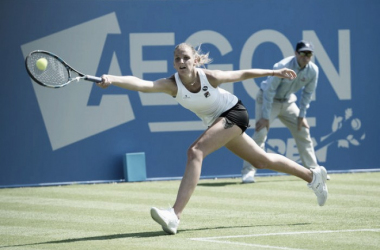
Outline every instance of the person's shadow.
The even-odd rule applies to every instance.
[[[244,183],[240,181],[232,182],[206,182],[198,183],[198,186],[213,187],[231,186],[234,185],[250,185],[255,184],[253,185],[258,185],[269,182],[288,182],[299,181],[299,179],[294,178],[296,179],[280,180],[276,179],[274,180],[270,178],[261,178],[259,182],[253,183]],[[285,176],[285,175],[286,174],[282,175]]]
[[[78,238],[59,240],[34,243],[26,244],[14,245],[4,246],[0,246],[0,248],[16,247],[31,246],[41,245],[48,244],[56,244],[69,243],[87,241],[97,241],[118,239],[125,238],[148,238],[166,235],[167,234],[162,231],[157,231],[153,232],[147,232],[135,233],[117,234],[107,235],[88,237]]]
[[[238,185],[242,184],[243,183],[233,182],[206,182],[208,183],[204,182],[202,183],[198,183],[198,186],[215,187],[223,186]]]
[[[162,231],[155,231],[151,232],[130,233],[120,234],[116,234],[97,236],[78,238],[67,239],[61,240],[41,242],[25,244],[13,245],[4,246],[0,246],[0,248],[20,247],[29,246],[34,246],[48,244],[58,244],[78,242],[89,241],[97,241],[118,239],[127,238],[148,238],[166,236],[171,236]],[[224,226],[209,228],[203,228],[189,229],[179,230],[179,232],[186,232],[203,231],[223,229],[240,228],[268,227],[269,226],[299,226],[308,225],[312,223],[293,223],[295,224],[290,224],[268,225],[259,225],[237,226],[230,226],[224,227]]]

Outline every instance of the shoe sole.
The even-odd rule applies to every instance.
[[[245,177],[247,178],[242,177],[242,183],[255,183],[255,180],[253,176],[251,177]]]
[[[166,233],[171,234],[176,234],[176,231],[174,231],[167,227],[166,223],[159,215],[156,209],[154,208],[152,208],[151,211],[151,215],[152,219],[162,226],[162,228]]]
[[[326,198],[324,202],[322,202],[324,203],[319,205],[322,206],[325,204],[325,203],[327,199],[328,195],[328,191],[326,183],[327,181],[327,172],[325,168],[323,167],[319,167],[321,168],[321,172],[324,184],[325,186],[326,184],[326,190],[325,194]]]
[[[247,180],[249,181],[245,180],[241,182],[247,184],[251,183],[255,183],[255,180]]]

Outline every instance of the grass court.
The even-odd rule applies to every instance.
[[[139,250],[154,249],[206,249],[210,250],[235,249],[279,249],[288,250],[303,249],[313,250],[342,249],[347,250],[380,249],[380,172],[375,173],[331,174],[331,181],[328,181],[329,197],[324,207],[319,207],[313,192],[306,187],[306,183],[291,176],[256,177],[257,184],[242,184],[240,179],[201,180],[183,214],[177,235],[166,235],[151,218],[149,211],[152,206],[166,208],[174,203],[180,181],[151,181],[135,183],[121,183],[0,189],[0,249],[9,250],[61,249],[90,250],[133,249]]]

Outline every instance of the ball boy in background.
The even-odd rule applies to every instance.
[[[281,78],[270,76],[261,83],[261,87],[256,97],[256,107],[255,111],[256,117],[255,131],[252,138],[260,147],[264,149],[265,143],[271,123],[277,118],[289,129],[295,141],[304,167],[311,169],[318,167],[312,140],[310,136],[310,128],[306,119],[306,112],[311,101],[312,96],[316,89],[317,85],[319,71],[318,66],[311,61],[314,51],[313,45],[307,41],[302,40],[297,43],[294,56],[288,57],[275,64],[273,68],[275,70],[285,68],[294,70],[298,76],[293,79]],[[256,172],[256,168],[246,161],[243,162],[242,177],[243,183],[250,183],[255,182],[254,176]],[[297,98],[295,93],[302,89],[299,108],[296,103]]]

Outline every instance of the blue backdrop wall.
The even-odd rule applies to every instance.
[[[1,85],[0,98],[1,127],[0,132],[0,186],[27,185],[46,183],[123,179],[123,155],[129,152],[146,152],[147,178],[179,177],[184,173],[187,148],[205,129],[196,116],[181,107],[171,98],[162,94],[142,94],[113,87],[103,90],[88,82],[75,83],[61,89],[47,89],[32,82],[25,70],[24,59],[31,50],[40,49],[51,51],[59,55],[74,67],[88,74],[99,75],[106,73],[121,75],[133,75],[152,80],[174,74],[172,54],[175,45],[185,41],[197,45],[202,42],[202,51],[209,51],[214,62],[207,67],[223,69],[270,68],[283,57],[293,55],[296,42],[302,39],[311,40],[315,46],[315,62],[320,68],[319,85],[307,114],[319,162],[330,170],[370,169],[378,168],[380,141],[378,125],[379,96],[378,65],[380,37],[379,22],[380,1],[374,0],[316,0],[221,0],[217,1],[125,0],[95,1],[74,0],[56,1],[2,0],[0,4]],[[202,176],[238,175],[243,161],[224,148],[205,158]],[[278,152],[298,162],[299,156],[291,135],[279,122],[272,125],[266,151]],[[255,96],[262,78],[224,85],[226,89],[237,95],[246,104],[254,125]],[[246,133],[253,134],[252,127]]]

